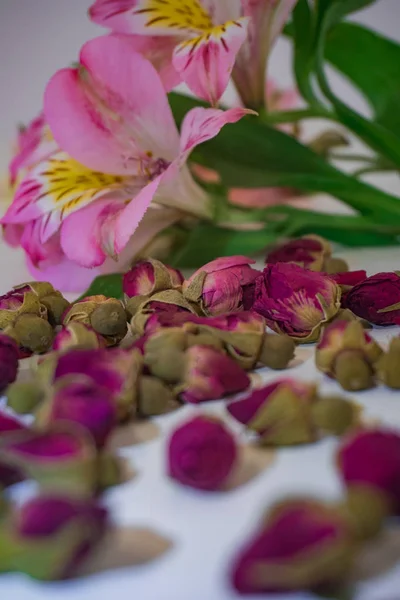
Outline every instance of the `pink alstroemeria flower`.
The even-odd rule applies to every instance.
[[[19,224],[34,222],[39,230],[37,238],[43,244],[49,243],[59,231],[60,249],[68,259],[84,267],[97,267],[103,264],[108,256],[117,257],[126,247],[157,193],[161,204],[202,216],[208,216],[207,195],[193,180],[185,163],[193,148],[217,135],[225,124],[236,122],[250,111],[240,108],[223,111],[212,109],[195,108],[186,115],[179,136],[160,76],[149,61],[133,50],[127,36],[105,36],[89,41],[81,50],[79,67],[60,70],[49,82],[45,95],[45,117],[61,149],[32,169],[20,185],[13,202],[2,220],[3,224]]]
[[[165,54],[171,56],[171,41],[174,46],[171,62],[181,78],[197,96],[215,105],[224,92],[228,84],[236,56],[247,36],[248,18],[243,17],[240,0],[219,1],[215,0],[96,0],[89,11],[92,21],[118,32],[151,36],[161,36],[165,38]]]

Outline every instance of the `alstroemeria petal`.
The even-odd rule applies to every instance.
[[[173,58],[174,67],[191,90],[199,97],[215,105],[226,89],[228,84],[235,61],[236,56],[245,40],[247,35],[248,20],[242,18],[235,21],[229,21],[223,25],[219,25],[189,40],[183,42],[176,47]]]
[[[89,167],[103,172],[141,177],[151,175],[152,157],[173,160],[178,153],[179,137],[161,80],[151,63],[133,50],[124,37],[115,35],[97,38],[86,43],[81,50],[80,59],[81,67],[77,69],[65,69],[58,72],[49,82],[45,95],[45,114],[56,139],[69,154]]]
[[[135,0],[96,0],[88,12],[94,22],[121,32],[148,35],[185,35],[189,33],[205,31],[212,27],[212,19],[205,9],[201,0],[188,0],[184,6],[175,0]]]

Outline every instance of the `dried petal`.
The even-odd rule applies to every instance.
[[[220,490],[230,475],[236,462],[238,453],[235,441],[232,435],[222,422],[207,416],[199,416],[186,423],[175,430],[169,442],[168,453],[168,474],[172,478],[187,486],[207,491]]]
[[[73,321],[61,329],[56,335],[53,342],[53,350],[64,352],[73,349],[97,349],[105,346],[105,341],[94,329],[82,323]]]
[[[266,258],[266,263],[270,264],[283,263],[293,263],[310,270],[315,271],[322,271],[326,257],[330,257],[332,250],[331,246],[327,240],[319,236],[313,235],[308,235],[290,241],[269,252]]]

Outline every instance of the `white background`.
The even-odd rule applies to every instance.
[[[140,569],[126,569],[116,573],[108,573],[76,582],[46,585],[37,584],[17,575],[0,577],[0,597],[5,600],[132,600],[231,600],[236,597],[230,589],[227,577],[228,564],[236,549],[250,534],[267,504],[288,493],[307,493],[334,499],[339,498],[342,490],[335,472],[333,460],[336,442],[330,438],[312,447],[282,450],[272,468],[242,489],[228,494],[205,495],[180,488],[168,481],[164,474],[164,456],[165,436],[153,442],[128,449],[125,453],[132,461],[139,473],[138,478],[110,492],[106,499],[116,522],[122,525],[151,525],[174,542],[173,550],[156,563]],[[87,39],[102,32],[85,18],[89,0],[0,0],[0,170],[7,168],[9,142],[13,139],[16,124],[30,120],[39,111],[44,85],[54,71],[76,60],[80,46]],[[400,39],[400,0],[381,0],[358,16],[358,20],[396,39]],[[400,427],[400,395],[379,389],[357,395],[357,400],[365,406],[369,417],[383,419],[386,423]],[[355,600],[400,600],[399,571],[393,570],[386,575],[359,586]],[[367,267],[370,272],[400,268],[398,249],[346,253],[353,268]],[[7,250],[2,244],[0,248],[0,291],[4,291],[25,277],[21,253]],[[289,64],[289,46],[281,41],[275,51],[271,72],[279,84],[290,85]],[[292,374],[306,380],[323,379],[323,391],[339,391],[334,382],[328,382],[314,371],[311,348],[301,351],[309,359]],[[188,408],[158,421],[162,430],[169,431],[195,409]],[[335,79],[339,91],[347,101],[365,111],[365,104],[341,80]],[[396,178],[377,178],[376,181],[399,193]],[[381,329],[376,335],[387,344],[390,332]],[[224,413],[223,403],[214,403],[208,410]],[[264,373],[266,379],[273,379],[276,374]],[[295,595],[296,600],[304,600],[307,596]]]

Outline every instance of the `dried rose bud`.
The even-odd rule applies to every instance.
[[[123,290],[127,298],[138,296],[148,296],[157,292],[181,286],[184,280],[183,276],[179,271],[172,268],[155,259],[146,259],[135,264],[123,277]]]
[[[52,326],[60,325],[62,321],[62,316],[65,311],[71,304],[62,296],[61,292],[57,291],[49,282],[27,282],[14,287],[14,290],[20,293],[30,292],[35,294],[39,298],[41,305],[47,310],[47,317]]]
[[[154,377],[142,375],[139,380],[138,405],[138,415],[142,417],[148,417],[160,415],[174,410],[180,407],[181,405],[176,399],[171,389],[164,383],[161,380]]]
[[[212,316],[233,313],[243,309],[243,287],[252,283],[260,273],[249,266],[256,262],[244,256],[231,256],[219,258],[203,266],[184,282],[182,287],[185,298],[200,305],[204,313]]]
[[[91,327],[79,322],[72,321],[66,326],[61,329],[56,335],[54,339],[52,349],[61,352],[75,348],[76,349],[97,349],[105,346],[104,338],[95,331]]]
[[[196,314],[199,312],[199,308],[184,298],[181,292],[176,289],[172,289],[157,293],[148,298],[144,298],[144,301],[136,305],[136,298],[131,298],[127,303],[126,308],[128,315],[132,315],[131,328],[133,332],[141,334],[145,332],[146,328],[147,322],[152,316],[166,313],[170,314],[181,313],[191,313]]]
[[[9,570],[24,573],[36,579],[45,581],[66,579],[74,575],[101,541],[108,528],[107,511],[94,501],[75,499],[67,496],[51,495],[40,495],[27,502],[12,515],[4,531],[4,535],[9,551]]]
[[[13,291],[14,290],[19,293],[24,293],[28,292],[33,293],[40,299],[47,296],[55,294],[61,294],[48,282],[40,282],[34,281],[32,282],[25,282],[13,287]]]
[[[332,257],[327,257],[324,262],[323,271],[327,274],[332,275],[337,275],[341,276],[346,275],[349,270],[349,265],[344,259]]]
[[[378,378],[378,379],[388,387],[396,390],[400,389],[400,338],[398,337],[391,340],[387,353],[383,354],[378,361],[375,366]]]
[[[246,397],[238,401],[229,404],[227,409],[234,418],[259,435],[263,444],[282,446],[314,442],[317,438],[317,430],[312,419],[312,407],[317,400],[316,389],[315,385],[289,379],[282,379],[259,389],[254,390]]]
[[[367,389],[373,386],[374,364],[382,354],[382,350],[369,334],[365,332],[361,324],[357,321],[350,322],[338,321],[331,324],[324,330],[322,338],[316,349],[316,365],[319,370],[336,379],[344,389],[352,391]]]
[[[37,295],[31,292],[12,291],[0,297],[0,330],[3,330],[8,327],[12,326],[18,317],[25,314],[29,314],[46,317],[46,310],[41,304]]]
[[[367,274],[365,270],[360,270],[356,271],[342,272],[337,272],[329,275],[340,287],[342,292],[341,300],[341,304],[343,308],[347,308],[347,295],[353,288],[355,286],[367,279]]]
[[[328,277],[321,274],[307,270],[293,264],[280,263],[275,265],[268,265],[257,279],[256,284],[255,300],[253,310],[265,317],[269,326],[278,333],[283,333],[300,342],[310,342],[318,340],[322,325],[334,317],[340,307],[340,290],[337,284]]]
[[[325,397],[320,399],[313,405],[312,412],[312,418],[316,427],[324,432],[334,434],[332,435],[340,436],[360,425],[360,416],[361,408],[353,402],[339,397]]]
[[[2,411],[0,411],[0,448],[1,446],[1,440],[5,439],[6,436],[21,432],[28,430],[21,422]],[[8,465],[8,464],[0,458],[0,489],[5,488],[19,482],[23,479],[22,473],[17,469]]]
[[[54,330],[48,321],[34,314],[21,314],[15,321],[12,327],[7,329],[7,333],[15,339],[20,346],[34,353],[45,353],[51,348],[54,337]]]
[[[366,279],[352,288],[348,293],[346,299],[346,306],[358,316],[376,325],[386,326],[400,323],[400,275],[396,272],[382,272],[374,275]]]
[[[87,297],[73,304],[63,317],[63,325],[66,326],[72,322],[78,322],[91,327],[98,333],[103,336],[108,346],[117,345],[125,336],[127,332],[127,316],[125,310],[120,301],[114,298],[108,298],[102,295],[93,296]]]
[[[18,347],[15,341],[7,335],[1,334],[0,332],[0,394],[12,383],[16,380],[19,366],[19,352]]]
[[[198,416],[176,429],[169,441],[168,452],[168,475],[182,484],[190,487],[207,491],[221,490],[232,471],[237,459],[238,451],[233,436],[221,421],[207,416]]]
[[[55,381],[69,375],[83,375],[91,379],[96,384],[105,388],[111,395],[117,407],[118,420],[123,421],[135,414],[137,398],[137,381],[142,369],[142,358],[139,351],[134,349],[111,348],[113,349],[83,350],[72,350],[59,357],[54,369],[49,369]]]
[[[42,386],[35,381],[31,381],[27,382],[16,382],[9,387],[6,392],[7,400],[7,404],[15,413],[23,415],[31,413],[38,407],[45,397],[45,392]]]
[[[97,486],[96,458],[96,449],[91,438],[84,429],[75,424],[67,423],[53,425],[52,430],[45,432],[39,432],[28,430],[23,430],[12,435],[0,436],[0,450],[3,463],[8,466],[20,470],[26,477],[35,479],[43,488],[53,490],[64,490],[69,493],[80,495],[91,495]]]
[[[332,252],[331,246],[327,240],[319,236],[313,235],[308,235],[290,241],[269,252],[266,258],[266,264],[287,263],[293,263],[303,268],[315,271],[322,271],[325,258],[330,256]]]
[[[354,537],[362,541],[372,539],[378,535],[384,524],[385,519],[390,515],[390,503],[387,498],[387,496],[378,489],[362,485],[358,486],[352,486],[348,489],[347,494],[344,500],[338,507],[346,519]]]
[[[90,378],[77,379],[76,377],[68,376],[57,380],[48,407],[40,414],[44,416],[40,421],[40,425],[51,428],[53,424],[62,421],[77,423],[83,427],[90,433],[98,448],[103,447],[117,422],[117,407],[114,399],[107,389],[97,384]]]
[[[259,356],[257,362],[272,369],[277,370],[285,369],[294,357],[295,353],[295,343],[293,339],[286,335],[278,335],[264,333],[263,340]]]
[[[330,589],[344,580],[349,573],[354,561],[357,548],[345,520],[337,510],[311,499],[300,499],[283,502],[273,507],[263,528],[242,550],[236,559],[232,571],[232,581],[235,588],[240,594],[263,593],[276,593]]]
[[[152,375],[170,383],[175,383],[182,380],[185,368],[185,357],[184,353],[187,348],[187,333],[183,330],[179,328],[171,328],[157,331],[154,335],[148,337],[144,344],[145,357],[144,361],[146,366]]]
[[[182,385],[178,388],[182,390],[181,397],[185,402],[196,403],[218,399],[222,397],[241,392],[247,389],[250,385],[250,379],[245,371],[230,357],[211,347],[205,346],[193,346],[185,352],[185,369],[182,380]]]
[[[360,486],[370,487],[383,492],[391,503],[391,510],[393,514],[400,515],[400,435],[396,432],[383,428],[360,431],[347,438],[343,443],[338,453],[338,464],[341,475],[346,485],[349,489]]]

